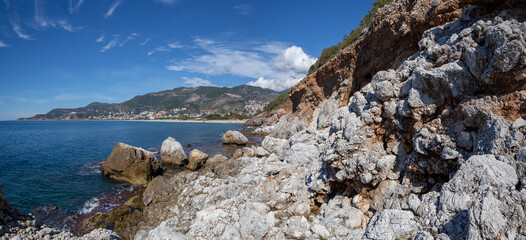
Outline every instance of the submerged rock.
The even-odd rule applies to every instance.
[[[118,180],[126,181],[138,185],[144,185],[156,176],[161,174],[162,170],[160,167],[160,162],[152,153],[140,148],[135,147],[122,143],[117,143],[113,148],[111,153],[107,160],[100,166],[100,171],[106,176]]]
[[[162,144],[160,154],[161,152],[161,159],[163,164],[170,165],[180,165],[184,163],[184,161],[187,157],[185,153],[181,144],[175,139],[171,137],[168,137]]]
[[[237,131],[228,130],[223,136],[222,139],[222,143],[227,144],[231,144],[244,145],[248,143],[249,142],[247,138],[241,133]]]

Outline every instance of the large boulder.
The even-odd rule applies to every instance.
[[[160,167],[160,161],[151,153],[141,148],[135,147],[122,143],[117,143],[113,148],[109,157],[100,167],[101,172],[106,176],[118,180],[126,181],[138,185],[144,185],[156,176],[161,174],[162,170]]]
[[[195,170],[201,167],[204,163],[208,157],[208,154],[205,153],[197,149],[193,149],[190,153],[189,158],[189,162],[187,166],[185,167],[191,170]]]
[[[171,137],[168,137],[162,144],[160,154],[161,152],[161,157],[163,164],[168,165],[180,165],[184,163],[184,161],[187,157],[185,153],[184,152],[182,145],[175,139]]]
[[[222,138],[222,142],[225,144],[233,144],[244,145],[248,143],[248,139],[241,133],[237,131],[233,131],[229,130],[224,134]]]

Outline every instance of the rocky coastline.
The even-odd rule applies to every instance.
[[[398,0],[388,5],[375,16],[374,25],[361,39],[315,73],[322,76],[325,68],[334,68],[324,77],[328,91],[307,90],[315,82],[313,74],[291,90],[292,112],[283,109],[251,122],[259,124],[253,133],[265,136],[260,144],[250,144],[241,132],[229,132],[222,137],[223,143],[234,145],[233,155],[209,154],[196,150],[187,157],[177,139],[169,138],[162,144],[159,160],[145,150],[118,143],[101,170],[106,176],[140,185],[123,204],[107,213],[98,213],[83,220],[87,234],[79,239],[396,239],[526,239],[526,27],[525,4],[518,1],[408,1]],[[384,27],[400,25],[393,37],[398,42],[406,38],[417,44],[403,47],[401,52],[382,44],[384,50],[397,56],[371,62],[382,61],[383,70],[369,66],[365,52],[355,52],[360,66],[368,66],[372,76],[338,81],[332,75],[347,67],[348,60],[340,60],[350,51],[354,51],[365,42],[385,35]],[[60,239],[79,238],[70,233],[39,225],[34,218],[9,207],[6,200],[0,197],[0,209],[3,239],[19,234],[31,239]],[[186,168],[174,174],[163,174],[158,169],[166,164]],[[385,17],[398,11],[402,14],[397,19],[408,23],[393,22],[396,16]]]

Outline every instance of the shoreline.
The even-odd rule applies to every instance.
[[[154,120],[106,120],[109,121],[126,121],[145,122],[178,122],[197,123],[244,123],[247,121],[245,120],[182,120],[172,119],[166,120],[156,119]]]
[[[66,122],[75,121],[121,121],[140,122],[164,122],[185,123],[237,123],[242,124],[246,122],[248,120],[191,120],[193,119],[187,120],[169,119],[163,120],[165,119],[156,119],[152,120],[5,120],[8,121],[22,122],[27,121],[43,122],[58,121],[62,121]]]

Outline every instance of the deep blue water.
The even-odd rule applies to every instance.
[[[163,141],[169,136],[176,138],[183,145],[192,144],[191,148],[184,149],[197,148],[207,153],[224,152],[220,141],[223,133],[230,129],[241,129],[240,124],[206,123],[133,122],[121,121],[41,121],[29,122],[7,121],[0,121],[0,181],[4,195],[9,201],[11,205],[27,212],[38,206],[56,205],[67,211],[78,211],[90,199],[112,191],[117,191],[129,186],[108,179],[100,174],[98,167],[101,161],[105,160],[109,155],[113,146],[118,142],[122,142],[147,149],[159,149]]]

